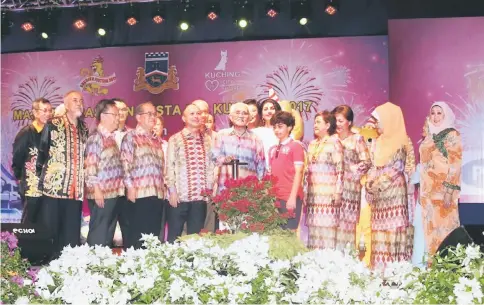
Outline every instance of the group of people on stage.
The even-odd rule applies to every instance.
[[[90,133],[83,120],[83,97],[79,91],[69,91],[64,98],[64,112],[52,117],[52,107],[47,99],[38,99],[33,104],[34,121],[19,132],[13,145],[13,170],[20,183],[20,190],[25,202],[24,219],[41,222],[49,228],[59,252],[66,245],[74,246],[80,244],[80,234],[82,201],[87,198],[91,214],[87,242],[91,245],[111,245],[116,225],[120,224],[124,247],[141,247],[141,235],[151,233],[173,243],[182,233],[186,224],[186,234],[198,233],[204,228],[213,231],[218,227],[217,215],[203,194],[207,189],[216,194],[224,188],[224,184],[233,174],[229,163],[236,159],[240,161],[239,178],[254,175],[261,179],[266,173],[277,177],[276,194],[279,213],[295,212],[284,228],[297,230],[304,203],[307,209],[306,224],[309,229],[308,247],[339,249],[355,246],[362,194],[362,177],[366,177],[363,189],[371,208],[372,243],[371,262],[375,268],[392,261],[410,260],[413,246],[412,206],[410,180],[415,171],[415,160],[412,143],[406,133],[403,115],[399,107],[389,102],[376,108],[368,122],[378,130],[379,137],[368,147],[363,137],[353,130],[354,113],[350,107],[343,105],[332,110],[317,113],[314,122],[315,138],[308,147],[291,136],[296,120],[290,112],[282,111],[278,102],[272,99],[257,101],[252,99],[232,104],[229,113],[230,127],[216,132],[208,105],[204,100],[196,100],[185,108],[182,115],[184,127],[167,141],[163,139],[163,118],[159,116],[154,105],[149,102],[138,104],[134,111],[137,126],[133,129],[126,127],[128,108],[121,99],[103,99],[95,106],[96,129]],[[424,139],[420,147],[420,200],[428,252],[432,254],[446,235],[458,225],[457,200],[459,196],[461,149],[459,134],[455,129],[453,113],[445,103],[439,102],[433,105],[425,126]]]

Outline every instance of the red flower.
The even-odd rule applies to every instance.
[[[280,201],[276,201],[274,204],[275,207],[277,208],[281,208],[281,204]]]
[[[202,236],[210,233],[209,230],[205,229],[201,229],[199,235]]]

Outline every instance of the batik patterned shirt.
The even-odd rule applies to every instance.
[[[188,129],[184,128],[183,130],[173,135],[168,142],[166,183],[170,192],[176,192],[180,201],[185,202],[203,200],[204,198],[201,193],[204,189],[212,189],[213,185],[213,177],[214,167],[211,158],[211,138],[204,133],[192,134]]]
[[[82,120],[78,120],[77,125],[70,122],[66,115],[55,117],[46,124],[43,129],[40,142],[36,169],[40,179],[39,188],[44,196],[63,199],[84,200],[84,155],[85,145],[88,134],[88,130],[85,124]]]
[[[85,161],[86,189],[86,195],[87,199],[94,199],[94,187],[98,185],[103,194],[104,199],[115,198],[124,195],[124,186],[123,182],[124,174],[120,151],[116,142],[115,134],[106,130],[103,126],[99,125],[96,130],[88,139],[86,144]]]
[[[128,188],[136,188],[136,198],[144,198],[153,196],[164,199],[164,156],[161,141],[158,137],[153,136],[151,132],[146,131],[138,125],[136,129],[129,131],[125,136],[121,145],[121,159],[124,169],[125,174],[124,181],[124,185]]]
[[[13,172],[17,180],[19,180],[19,192],[23,195],[29,197],[39,197],[42,195],[38,188],[39,186],[39,178],[36,174],[36,165],[38,154],[38,148],[41,136],[41,128],[39,132],[33,123],[22,128],[17,134],[13,144],[12,163]]]
[[[242,135],[238,135],[233,128],[219,130],[215,138],[212,150],[212,159],[218,168],[218,191],[224,189],[225,181],[232,178],[232,166],[223,164],[226,157],[231,156],[243,163],[247,163],[247,165],[239,165],[239,178],[243,178],[251,175],[255,175],[260,179],[264,176],[266,168],[264,148],[263,144],[259,138],[252,131],[247,129]]]

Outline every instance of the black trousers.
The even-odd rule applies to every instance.
[[[298,196],[296,199],[296,207],[294,211],[295,215],[295,218],[292,218],[288,219],[287,224],[281,226],[282,229],[287,229],[294,230],[298,228],[302,210],[302,201]],[[281,206],[282,207],[278,208],[278,212],[281,214],[288,212],[288,210],[286,207],[286,201],[280,200],[279,201]]]
[[[164,200],[154,197],[138,198],[135,203],[129,202],[131,215],[129,222],[129,244],[136,249],[140,249],[143,245],[141,240],[142,234],[153,234],[154,236],[159,237],[161,230],[161,226]]]
[[[35,224],[40,223],[38,224],[45,225],[46,220],[46,211],[45,206],[43,209],[42,201],[42,197],[26,197],[22,196],[22,200],[24,204],[23,207],[22,214],[21,223],[28,224]]]
[[[100,208],[96,203],[95,200],[89,199],[88,202],[90,213],[89,231],[87,239],[87,243],[91,246],[97,245],[106,246],[110,246],[112,245],[116,227],[117,219],[116,211],[118,207],[118,198],[114,198],[110,199],[104,199],[104,208]]]
[[[205,220],[206,216],[207,204],[205,201],[193,201],[189,202],[180,202],[176,208],[175,208],[170,205],[167,208],[167,213],[168,233],[167,242],[174,242],[182,233],[185,222],[187,223],[187,235],[196,234],[200,232],[204,227]]]
[[[117,206],[116,207],[116,211],[117,219],[119,223],[121,231],[123,243],[123,249],[127,249],[131,246],[130,241],[130,223],[131,211],[133,204],[124,196],[118,198]]]
[[[61,199],[44,196],[42,198],[42,209],[46,208],[46,225],[54,241],[54,248],[57,253],[60,253],[65,246],[69,246],[74,247],[80,245],[80,234],[82,210],[82,201],[70,199]]]

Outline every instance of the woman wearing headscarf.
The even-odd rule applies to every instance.
[[[372,146],[371,152],[373,164],[369,171],[366,184],[367,198],[371,206],[371,225],[372,229],[371,262],[372,267],[376,269],[384,268],[387,263],[399,261],[410,261],[412,252],[413,232],[409,222],[406,169],[413,167],[407,164],[413,158],[407,158],[409,144],[402,112],[400,107],[388,102],[377,107],[371,115],[376,119],[379,136]]]
[[[458,210],[458,200],[460,193],[461,165],[462,161],[462,144],[460,134],[455,128],[455,115],[449,106],[444,102],[439,101],[432,104],[428,123],[428,133],[422,142],[419,149],[421,166],[420,181],[420,201],[422,208],[426,251],[427,255],[433,255],[447,235],[460,225]]]

